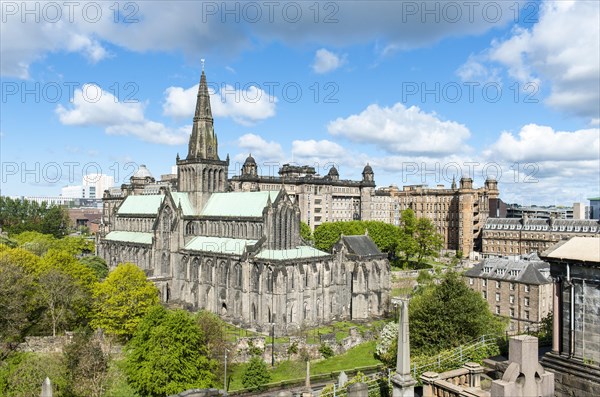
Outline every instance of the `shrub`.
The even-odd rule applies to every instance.
[[[252,391],[257,391],[264,390],[264,386],[270,381],[270,374],[268,370],[265,362],[260,357],[255,355],[251,359],[248,365],[242,376],[242,383],[244,387]]]
[[[320,345],[319,350],[320,354],[324,357],[323,358],[327,359],[331,357],[335,354],[332,348],[327,344],[324,344],[324,343]]]
[[[293,342],[288,348],[287,351],[288,355],[297,354],[298,354],[298,344],[297,342]]]

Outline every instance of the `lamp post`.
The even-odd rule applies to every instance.
[[[274,355],[274,349],[275,329],[275,312],[273,312],[272,319],[272,324],[271,322],[272,328],[271,332],[272,342],[271,361],[271,366],[274,367],[275,360]]]

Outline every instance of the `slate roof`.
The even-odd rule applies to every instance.
[[[321,257],[331,255],[325,252],[309,246],[299,246],[293,249],[281,250],[268,250],[266,249],[259,252],[254,258],[265,260],[273,260],[280,261],[300,259],[305,259]]]
[[[132,243],[141,244],[145,244],[149,245],[152,244],[152,240],[153,234],[151,233],[138,232],[124,231],[111,231],[105,236],[104,240]]]
[[[197,236],[185,245],[184,249],[192,251],[206,252],[226,254],[237,255],[242,255],[245,251],[247,246],[253,245],[257,243],[257,240],[252,240],[203,236]]]
[[[164,197],[163,195],[159,194],[155,195],[133,195],[126,197],[116,213],[119,215],[156,215]]]
[[[483,229],[490,230],[541,230],[546,231],[550,230],[557,231],[575,231],[575,227],[580,229],[577,231],[584,231],[583,228],[587,228],[588,232],[600,232],[600,224],[598,220],[588,219],[555,219],[551,221],[548,219],[534,218],[488,218]]]
[[[540,285],[552,282],[549,276],[550,268],[549,263],[543,261],[534,253],[517,260],[505,258],[488,258],[484,260],[465,272],[463,276],[506,281],[511,281],[526,284]]]
[[[383,255],[374,242],[368,235],[354,235],[350,236],[342,236],[341,239],[347,248],[349,253],[355,255],[362,257],[375,256],[379,256]]]
[[[262,217],[262,213],[268,202],[269,198],[273,202],[277,197],[280,191],[261,191],[259,192],[239,192],[213,193],[200,214],[203,216],[228,217]]]

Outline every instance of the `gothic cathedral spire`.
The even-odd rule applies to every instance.
[[[219,160],[218,153],[218,145],[217,138],[214,132],[213,119],[210,104],[210,99],[204,70],[203,69],[198,90],[192,133],[190,137],[187,160],[198,160],[202,159]]]

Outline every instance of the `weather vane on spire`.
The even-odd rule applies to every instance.
[[[201,60],[202,68],[202,72],[204,72],[205,59],[203,57]]]

